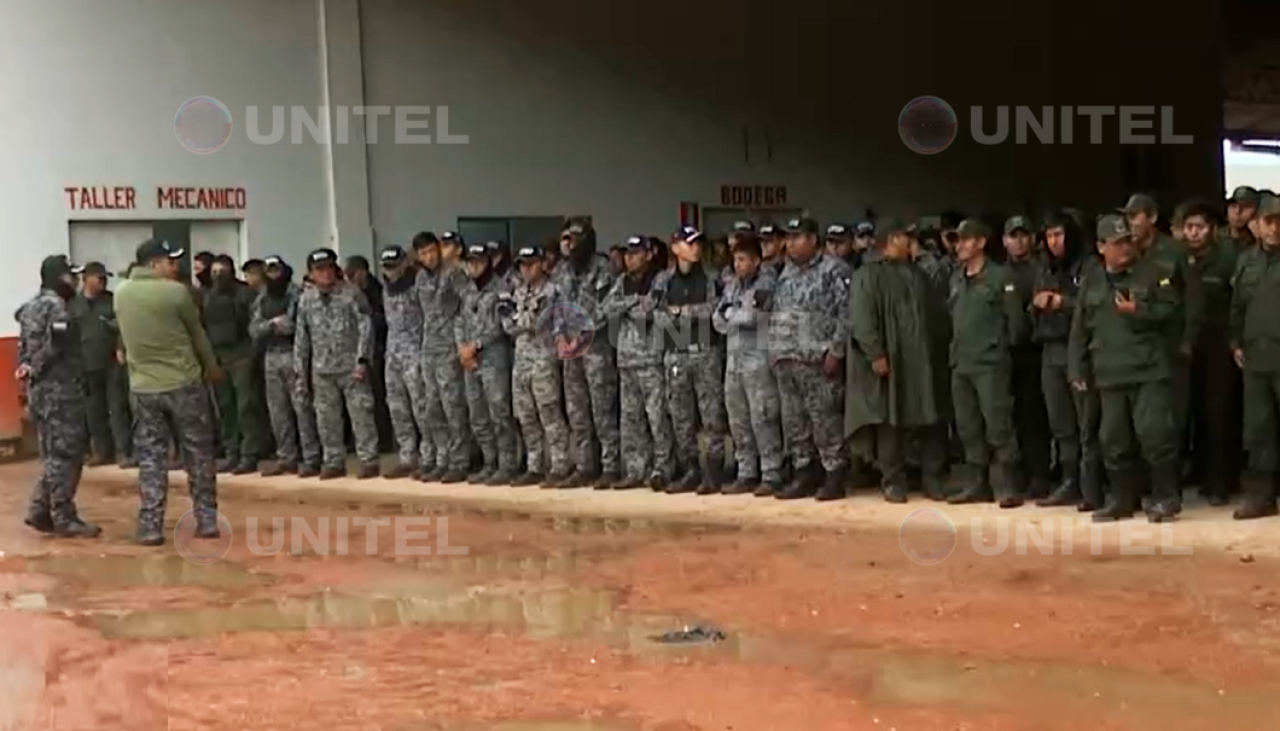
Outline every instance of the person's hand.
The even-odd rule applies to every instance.
[[[477,352],[475,345],[471,343],[463,344],[459,349],[459,356],[460,360],[464,366],[470,362],[474,362]]]
[[[1085,381],[1081,380],[1076,380],[1071,383],[1072,387],[1077,391],[1082,393],[1088,391],[1088,385]]]
[[[207,369],[204,374],[206,382],[215,384],[223,382],[226,378],[226,374],[224,370],[221,366],[216,365]]]
[[[287,315],[281,315],[274,318],[270,321],[270,325],[277,331],[283,330],[287,326],[289,319]]]
[[[352,372],[351,377],[357,382],[363,382],[366,380],[368,373],[368,367],[362,363],[356,365]]]
[[[1244,369],[1245,365],[1245,356],[1243,351],[1240,347],[1232,350],[1232,353],[1234,361],[1238,368]]]
[[[117,349],[115,354],[115,358],[118,364],[124,365],[127,363],[126,354],[124,350]]]
[[[870,364],[872,369],[879,377],[887,377],[890,373],[890,366],[886,357],[879,357]]]
[[[1123,293],[1118,293],[1115,297],[1115,307],[1117,311],[1123,314],[1132,314],[1136,312],[1137,308],[1137,302],[1133,299],[1131,294]]]
[[[827,354],[823,363],[823,371],[827,377],[834,380],[843,376],[842,359],[832,354]]]
[[[1033,307],[1042,310],[1051,308],[1054,301],[1055,293],[1048,291],[1042,291],[1035,294],[1032,301]]]
[[[30,366],[26,364],[21,364],[15,371],[14,376],[16,381],[25,381],[30,376],[31,372]]]

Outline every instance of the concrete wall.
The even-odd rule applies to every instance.
[[[968,3],[808,0],[651,0],[635,4],[558,0],[525,2],[422,0],[0,0],[0,96],[15,110],[0,117],[0,215],[11,280],[0,288],[0,312],[11,311],[33,288],[40,258],[67,249],[70,219],[243,217],[246,254],[280,253],[296,261],[316,245],[333,244],[345,253],[369,253],[376,243],[404,243],[416,230],[451,228],[459,216],[592,214],[606,238],[671,229],[681,200],[715,205],[720,184],[787,185],[790,202],[824,218],[856,218],[868,207],[882,214],[919,215],[951,207],[1006,210],[1059,203],[1094,208],[1117,204],[1139,179],[1137,159],[1146,158],[1146,184],[1167,198],[1221,189],[1221,88],[1215,42],[1216,1],[1185,3],[1175,17],[1153,0],[1114,5],[1097,0]],[[1195,135],[1193,146],[1126,152],[1110,126],[1108,144],[980,146],[968,138],[966,109],[974,105],[1152,104],[1176,106],[1178,131]],[[252,144],[244,128],[247,106],[260,107],[264,133],[275,106],[317,109],[324,106],[449,106],[449,133],[469,136],[468,145],[394,145],[394,120],[382,118],[374,145],[355,124],[346,143]],[[928,158],[908,151],[899,140],[895,121],[904,102],[921,95],[940,96],[961,112],[961,133],[950,149]],[[185,99],[208,95],[230,107],[237,127],[228,146],[211,155],[193,155],[174,139],[173,116]],[[202,214],[155,210],[154,188],[166,185],[247,188],[246,211]],[[130,185],[140,192],[134,211],[69,211],[62,188],[66,185]],[[14,332],[0,316],[0,336]]]

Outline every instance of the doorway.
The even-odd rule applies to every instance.
[[[70,257],[78,264],[98,261],[118,277],[122,277],[131,264],[135,262],[137,245],[150,238],[163,239],[186,252],[182,262],[183,275],[189,274],[191,258],[197,253],[207,251],[215,255],[225,254],[240,262],[243,251],[241,236],[241,220],[164,220],[160,221],[72,221],[69,225]]]

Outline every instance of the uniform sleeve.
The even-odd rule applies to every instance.
[[[304,295],[300,295],[297,299],[296,304],[294,351],[294,371],[298,378],[304,378],[310,371],[311,343],[310,323],[305,305]]]
[[[1073,313],[1068,344],[1068,380],[1074,382],[1089,381],[1088,347],[1091,335],[1089,329],[1085,303],[1086,298],[1081,296],[1077,298]]]
[[[1230,341],[1229,345],[1232,351],[1243,348],[1243,328],[1246,314],[1252,292],[1243,280],[1243,275],[1249,264],[1250,256],[1240,256],[1231,279],[1232,291],[1230,303],[1230,318],[1229,327]]]
[[[712,315],[712,325],[715,331],[723,335],[728,335],[731,329],[729,320],[731,311],[736,310],[736,302],[734,298],[737,291],[736,287],[730,285],[722,294]]]
[[[357,362],[364,365],[371,365],[374,346],[374,326],[371,306],[367,298],[356,290],[354,300],[354,304],[357,329]]]
[[[46,373],[58,353],[52,330],[52,308],[37,301],[27,304],[21,311],[20,324],[21,332],[19,362],[29,368],[31,372],[30,378],[33,382],[38,380]]]
[[[218,362],[203,326],[201,312],[194,299],[187,295],[185,288],[176,299],[178,311],[190,338],[193,346],[206,372],[218,368]]]
[[[671,270],[665,270],[654,277],[647,300],[652,307],[651,311],[640,315],[639,319],[647,315],[651,315],[653,322],[660,328],[670,331],[672,330],[672,319],[666,308],[666,302]]]
[[[1169,319],[1177,314],[1179,301],[1176,283],[1172,277],[1157,273],[1153,286],[1143,295],[1134,297],[1137,307],[1131,316],[1141,323],[1152,328],[1164,328]]]
[[[886,356],[886,347],[883,336],[883,324],[880,318],[880,308],[876,306],[876,298],[871,273],[871,267],[863,267],[851,277],[850,300],[850,335],[852,343],[868,361],[874,361]]]
[[[459,349],[471,342],[468,331],[472,326],[470,314],[472,306],[469,299],[480,295],[472,291],[468,291],[462,296],[460,310],[453,323],[453,335],[455,344]]]
[[[1181,345],[1183,353],[1191,353],[1199,337],[1206,313],[1205,306],[1204,287],[1201,274],[1192,267],[1188,266],[1185,257],[1180,260],[1181,275],[1183,282],[1184,330]]]
[[[827,283],[829,300],[827,316],[832,318],[834,327],[831,339],[827,346],[827,355],[842,359],[846,356],[849,339],[849,313],[851,286],[851,269],[841,261],[840,266],[834,268]]]
[[[269,335],[271,331],[270,321],[263,317],[262,309],[265,295],[260,293],[255,299],[251,308],[251,314],[249,326],[249,333],[251,338],[259,340]]]
[[[620,275],[615,281],[601,304],[600,312],[603,317],[613,319],[622,317],[630,308],[633,303],[624,293],[624,275]]]
[[[1012,276],[1007,271],[1001,282],[1002,291],[1003,307],[1005,315],[1007,333],[1010,343],[1014,345],[1024,344],[1030,335],[1030,324],[1029,317],[1023,303],[1023,299]]]

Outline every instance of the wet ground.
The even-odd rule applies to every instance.
[[[321,490],[254,478],[224,481],[221,508],[232,530],[228,543],[188,541],[180,519],[189,507],[182,478],[176,478],[168,518],[183,540],[155,550],[130,544],[136,502],[129,474],[108,468],[90,473],[82,490],[82,512],[106,529],[99,542],[45,540],[19,522],[35,464],[0,467],[0,730],[375,729],[390,731],[690,731],[1124,729],[1133,730],[1280,729],[1280,521],[1234,526],[1221,511],[1195,510],[1167,536],[1141,524],[1095,532],[1078,527],[1019,552],[1021,528],[1075,519],[1070,511],[1016,511],[1008,550],[996,553],[1002,514],[984,507],[911,514],[927,503],[891,507],[867,497],[835,506],[786,505],[749,498],[707,498],[346,482]],[[969,518],[984,519],[974,545]]]

